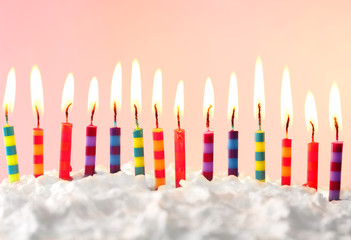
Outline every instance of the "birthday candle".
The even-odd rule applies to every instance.
[[[73,103],[74,89],[74,79],[72,73],[70,73],[67,78],[64,87],[62,97],[62,110],[65,111],[66,122],[61,123],[61,134],[60,155],[59,178],[65,180],[71,180],[70,174],[71,170],[71,151],[72,133],[72,129],[73,125],[68,122],[68,111],[70,107]]]
[[[110,128],[110,173],[115,173],[120,171],[120,167],[121,161],[120,157],[121,151],[121,128],[117,127],[117,111],[121,109],[122,93],[122,71],[121,64],[119,61],[116,66],[113,74],[111,90],[111,95],[110,104],[113,108],[114,116],[114,126]]]
[[[141,112],[141,88],[140,67],[138,61],[134,60],[132,64],[131,90],[131,105],[135,112],[135,117],[136,127],[133,132],[134,159],[135,169],[135,175],[145,175],[144,162],[144,154],[143,133],[143,129],[139,127],[138,112],[138,108]]]
[[[93,77],[92,82],[91,80],[89,91],[88,105],[88,109],[89,113],[91,110],[91,121],[90,125],[87,126],[86,131],[86,142],[85,163],[85,176],[90,176],[94,175],[95,171],[96,146],[96,141],[97,127],[93,124],[93,120],[94,114],[98,107],[98,83],[96,77]]]
[[[14,127],[8,124],[8,115],[9,111],[13,111],[14,105],[16,86],[16,82],[15,71],[13,67],[8,74],[3,105],[4,106],[5,114],[6,124],[3,128],[4,137],[5,151],[8,168],[9,182],[14,182],[19,181],[20,177],[19,172],[17,154],[16,145],[14,131]]]
[[[39,176],[43,175],[44,169],[43,158],[44,160],[43,151],[43,129],[40,128],[40,112],[44,113],[43,112],[44,108],[43,99],[43,91],[41,77],[40,72],[37,66],[34,66],[32,69],[30,78],[31,84],[31,94],[32,106],[34,114],[36,114],[37,118],[37,127],[33,129],[33,173],[35,177],[39,177]]]
[[[258,57],[255,68],[255,74],[254,97],[254,116],[258,116],[258,120],[259,128],[255,133],[255,163],[256,179],[262,182],[265,182],[265,132],[261,128],[261,121],[264,116],[265,109],[264,86],[262,60]]]
[[[210,122],[210,117],[213,116],[214,108],[214,94],[212,85],[211,80],[210,78],[207,78],[205,87],[204,100],[203,110],[206,117],[206,124],[207,130],[203,135],[203,175],[207,180],[211,181],[213,177],[213,170],[214,140],[214,132],[209,130]]]
[[[231,118],[231,125],[232,129],[228,132],[228,175],[234,175],[238,177],[238,131],[234,131],[234,121],[235,115],[238,115],[238,97],[237,82],[235,73],[231,74],[229,91],[228,104],[228,117]]]
[[[315,101],[313,95],[309,92],[307,95],[305,105],[305,113],[306,125],[308,130],[311,129],[311,141],[308,145],[308,151],[307,158],[308,156],[307,167],[307,182],[304,186],[308,186],[317,190],[318,186],[318,155],[319,143],[314,141],[314,138],[315,132],[318,128],[317,113]]]
[[[180,117],[183,115],[184,111],[184,85],[182,81],[180,81],[178,85],[176,94],[174,110],[175,110],[175,114],[177,117],[178,128],[174,130],[174,135],[175,157],[175,184],[176,188],[180,187],[180,181],[186,179],[186,173],[185,150],[185,130],[180,127]]]
[[[155,184],[155,189],[162,185],[165,185],[165,163],[164,144],[163,129],[159,127],[158,120],[158,116],[162,110],[162,73],[160,69],[158,69],[155,74],[154,82],[153,95],[152,103],[156,121],[156,128],[153,128],[153,136],[154,158]]]
[[[342,160],[343,142],[339,140],[339,132],[342,126],[341,108],[340,97],[339,92],[336,84],[334,84],[331,91],[330,95],[329,106],[329,115],[330,123],[331,127],[335,126],[336,132],[336,141],[331,143],[331,157],[330,174],[329,197],[329,201],[336,200],[340,200],[341,171],[342,169]]]
[[[285,128],[285,133],[286,137],[282,141],[282,158],[281,181],[281,185],[291,185],[291,156],[292,140],[288,138],[288,130],[289,126],[292,122],[292,100],[290,82],[290,76],[289,71],[287,67],[285,67],[283,74],[282,86],[281,95],[281,119],[282,123]]]

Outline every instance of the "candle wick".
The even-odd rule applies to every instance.
[[[158,105],[154,104],[155,114],[156,124],[156,128],[160,127],[159,126],[158,121],[158,113],[157,106]]]
[[[231,121],[232,129],[233,131],[234,129],[234,124],[235,112],[235,108],[234,106],[232,113]]]
[[[117,124],[117,109],[116,102],[114,102],[114,125],[116,128]]]
[[[334,117],[334,123],[336,130],[336,141],[338,141],[339,137],[339,127],[338,122],[336,117]]]
[[[70,102],[66,108],[65,114],[66,116],[66,123],[68,123],[68,113],[69,107],[73,104],[71,103]]]
[[[91,125],[93,125],[93,119],[95,111],[96,105],[96,101],[93,106],[92,112],[91,115]]]
[[[206,126],[209,131],[210,120],[209,118],[210,116],[209,117],[210,113],[209,114],[211,107],[212,109],[212,105],[211,104],[208,108],[207,112],[206,125]]]
[[[312,142],[314,142],[314,138],[315,130],[314,125],[311,120],[310,123],[312,127],[312,137],[311,135]]]
[[[8,126],[8,106],[6,103],[5,110],[5,117],[6,123]]]
[[[258,103],[258,118],[259,130],[261,130],[261,105],[262,104]]]
[[[37,116],[37,128],[41,127],[40,126],[40,117],[38,109],[39,108],[35,105],[36,112]]]
[[[288,138],[288,130],[290,121],[290,117],[288,114],[286,125],[286,138]]]
[[[179,106],[177,106],[177,117],[178,127],[179,131],[181,129],[180,126],[180,117],[179,110]]]
[[[136,127],[139,128],[138,115],[137,106],[134,104],[135,111],[135,115]]]

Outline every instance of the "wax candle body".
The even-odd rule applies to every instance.
[[[308,186],[317,190],[318,184],[318,157],[319,143],[317,142],[310,142],[308,145],[308,163],[307,170],[308,168],[307,175],[307,186]]]
[[[334,141],[336,142],[332,142],[331,149],[331,157],[330,176],[329,197],[329,201],[335,200],[339,200],[340,198],[340,192],[341,178],[342,160],[343,142],[341,141]]]
[[[121,128],[117,127],[113,127],[111,128],[110,129],[110,173],[115,173],[119,171],[120,171],[120,142]]]
[[[179,128],[174,130],[174,134],[175,152],[175,184],[176,188],[180,187],[180,181],[186,179],[186,170],[185,149],[185,130]]]
[[[214,136],[214,132],[212,131],[206,131],[203,136],[203,161],[203,175],[207,180],[211,181],[213,177],[213,155],[214,151],[213,150]]]
[[[155,179],[155,189],[158,189],[159,186],[164,185],[165,185],[165,165],[164,148],[163,129],[161,128],[154,128],[153,131],[153,139],[154,155],[154,159]]]
[[[96,149],[96,141],[97,127],[91,124],[92,125],[87,126],[86,131],[86,143],[85,162],[85,176],[90,176],[94,175],[95,171],[95,167]]]
[[[291,185],[291,151],[292,143],[291,139],[285,138],[282,141],[282,161],[281,180],[281,185]]]
[[[39,177],[39,176],[43,175],[44,168],[43,159],[43,129],[39,128],[33,128],[33,173],[35,177]]]
[[[144,154],[143,135],[143,129],[141,128],[135,128],[133,132],[133,141],[134,151],[135,171],[135,175],[143,175],[145,174],[144,163]]]
[[[61,126],[61,137],[60,158],[60,164],[59,177],[64,180],[71,180],[70,174],[71,170],[71,164],[70,166],[71,158],[71,151],[72,131],[72,124],[70,123],[62,123]]]
[[[262,182],[265,182],[265,132],[261,130],[259,130],[255,132],[255,162],[256,180],[258,180]]]
[[[238,176],[238,131],[230,130],[228,133],[228,175],[233,175]]]
[[[20,180],[17,155],[16,145],[14,133],[14,127],[9,125],[5,125],[3,128],[4,138],[5,147],[5,151],[8,168],[9,182],[15,182]]]

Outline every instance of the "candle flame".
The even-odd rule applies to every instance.
[[[286,127],[286,125],[288,121],[288,118],[290,124],[292,123],[293,111],[292,97],[291,90],[290,79],[290,75],[289,71],[287,67],[284,68],[284,69],[282,81],[281,96],[281,121],[283,126]]]
[[[329,120],[331,129],[334,129],[336,122],[338,125],[338,129],[341,130],[342,126],[342,120],[341,107],[340,96],[338,88],[336,84],[333,84],[332,88],[331,89],[329,100]]]
[[[179,114],[181,118],[184,114],[184,85],[183,81],[180,81],[178,84],[176,93],[174,109],[175,116],[177,116],[179,110]]]
[[[254,117],[257,118],[258,118],[258,105],[260,105],[261,109],[261,113],[262,119],[264,118],[265,114],[265,103],[264,86],[263,69],[262,62],[260,57],[258,57],[256,62],[255,69],[255,73],[254,92]]]
[[[160,69],[158,69],[155,74],[154,81],[153,89],[152,106],[152,111],[155,112],[155,105],[156,105],[158,113],[161,113],[162,111],[162,73]]]
[[[11,68],[8,74],[7,81],[4,98],[3,105],[4,110],[6,111],[10,111],[12,112],[14,108],[15,99],[16,87],[16,82],[15,69],[13,68]]]
[[[98,82],[96,77],[94,76],[90,83],[88,99],[88,112],[99,109],[98,108],[99,101],[98,88]]]
[[[229,95],[228,100],[228,118],[231,119],[233,115],[233,109],[235,109],[235,116],[238,116],[238,91],[236,74],[234,73],[232,73],[230,79]]]
[[[318,122],[316,105],[315,100],[311,92],[308,92],[305,103],[305,118],[307,130],[312,132],[313,135],[313,130],[315,130],[315,132],[318,128]],[[313,123],[313,127],[312,125]]]
[[[67,109],[69,105],[71,108],[73,104],[74,92],[74,81],[73,74],[71,73],[69,73],[66,79],[65,84],[63,89],[62,98],[61,108],[64,113]]]
[[[205,86],[204,96],[203,109],[204,116],[206,117],[208,112],[210,118],[213,117],[214,109],[214,92],[211,80],[210,78],[207,78]]]
[[[44,110],[43,93],[43,89],[41,75],[38,67],[36,65],[32,68],[30,77],[31,95],[32,107],[34,115],[36,115],[39,113],[42,114],[43,114]],[[38,109],[38,113],[37,112]]]
[[[110,102],[111,110],[114,111],[114,107],[116,104],[116,109],[119,110],[121,109],[122,103],[122,71],[121,64],[119,61],[116,65],[113,75],[112,80],[111,91]]]
[[[141,110],[141,84],[140,67],[138,61],[135,59],[132,64],[132,68],[131,85],[131,106],[133,113],[134,111],[134,105],[135,105],[139,113]]]

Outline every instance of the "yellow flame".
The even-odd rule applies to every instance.
[[[98,108],[99,103],[98,86],[98,82],[96,77],[94,76],[90,83],[88,99],[88,112],[91,112],[95,104],[95,110],[99,109]]]
[[[110,102],[111,109],[113,112],[114,107],[114,103],[116,103],[117,110],[120,110],[122,105],[122,71],[121,64],[122,63],[118,62],[115,68],[112,79],[111,91]]]
[[[180,117],[182,117],[184,113],[184,86],[183,81],[180,81],[178,84],[176,94],[175,100],[174,111],[174,112],[177,117],[177,113],[179,107],[179,113]]]
[[[312,131],[312,127],[310,123],[311,121],[314,125],[315,131],[317,131],[318,127],[318,122],[316,105],[315,100],[311,92],[308,92],[305,103],[305,116],[306,126],[308,131]]]
[[[62,96],[62,100],[61,107],[62,111],[65,111],[68,105],[72,103],[71,107],[73,106],[74,90],[74,81],[73,74],[71,73],[69,73],[66,79],[65,84],[63,90]]]
[[[329,103],[329,118],[331,129],[335,129],[334,118],[336,118],[339,126],[339,130],[341,130],[342,126],[341,104],[340,100],[340,96],[338,88],[336,84],[333,84],[330,94]]]
[[[7,107],[9,112],[12,112],[14,108],[15,99],[16,87],[16,82],[15,69],[13,68],[11,68],[8,74],[7,81],[4,98],[3,105],[5,111],[7,105]]]
[[[139,113],[141,110],[141,84],[140,67],[138,61],[135,59],[132,64],[132,68],[131,85],[131,106],[133,113],[134,111],[134,105],[136,105]]]
[[[235,116],[238,116],[238,91],[236,74],[234,73],[232,73],[230,79],[229,95],[228,100],[228,118],[231,119],[233,111],[234,107],[235,109]]]
[[[254,93],[254,117],[257,118],[258,116],[258,104],[262,105],[261,106],[261,115],[262,119],[264,119],[265,113],[265,102],[264,87],[263,68],[261,59],[258,57],[256,62],[255,69],[255,74]]]
[[[289,71],[287,67],[284,68],[284,69],[282,81],[281,96],[281,121],[283,126],[285,127],[287,120],[287,119],[289,115],[290,124],[292,123],[293,115],[293,109],[292,98],[290,80],[290,75]]]
[[[207,112],[209,107],[212,105],[212,106],[210,109],[210,118],[213,117],[214,109],[214,92],[211,80],[210,78],[207,78],[205,88],[204,94],[203,111],[205,117],[207,116]]]
[[[162,71],[159,69],[158,69],[155,74],[154,81],[153,89],[152,106],[152,110],[154,113],[154,105],[156,104],[158,112],[161,113],[162,111]]]
[[[37,65],[33,66],[30,77],[31,95],[32,105],[32,109],[35,116],[36,116],[36,106],[38,109],[39,113],[43,114],[44,110],[43,93],[43,88],[42,84],[41,75],[38,67],[36,66]]]

